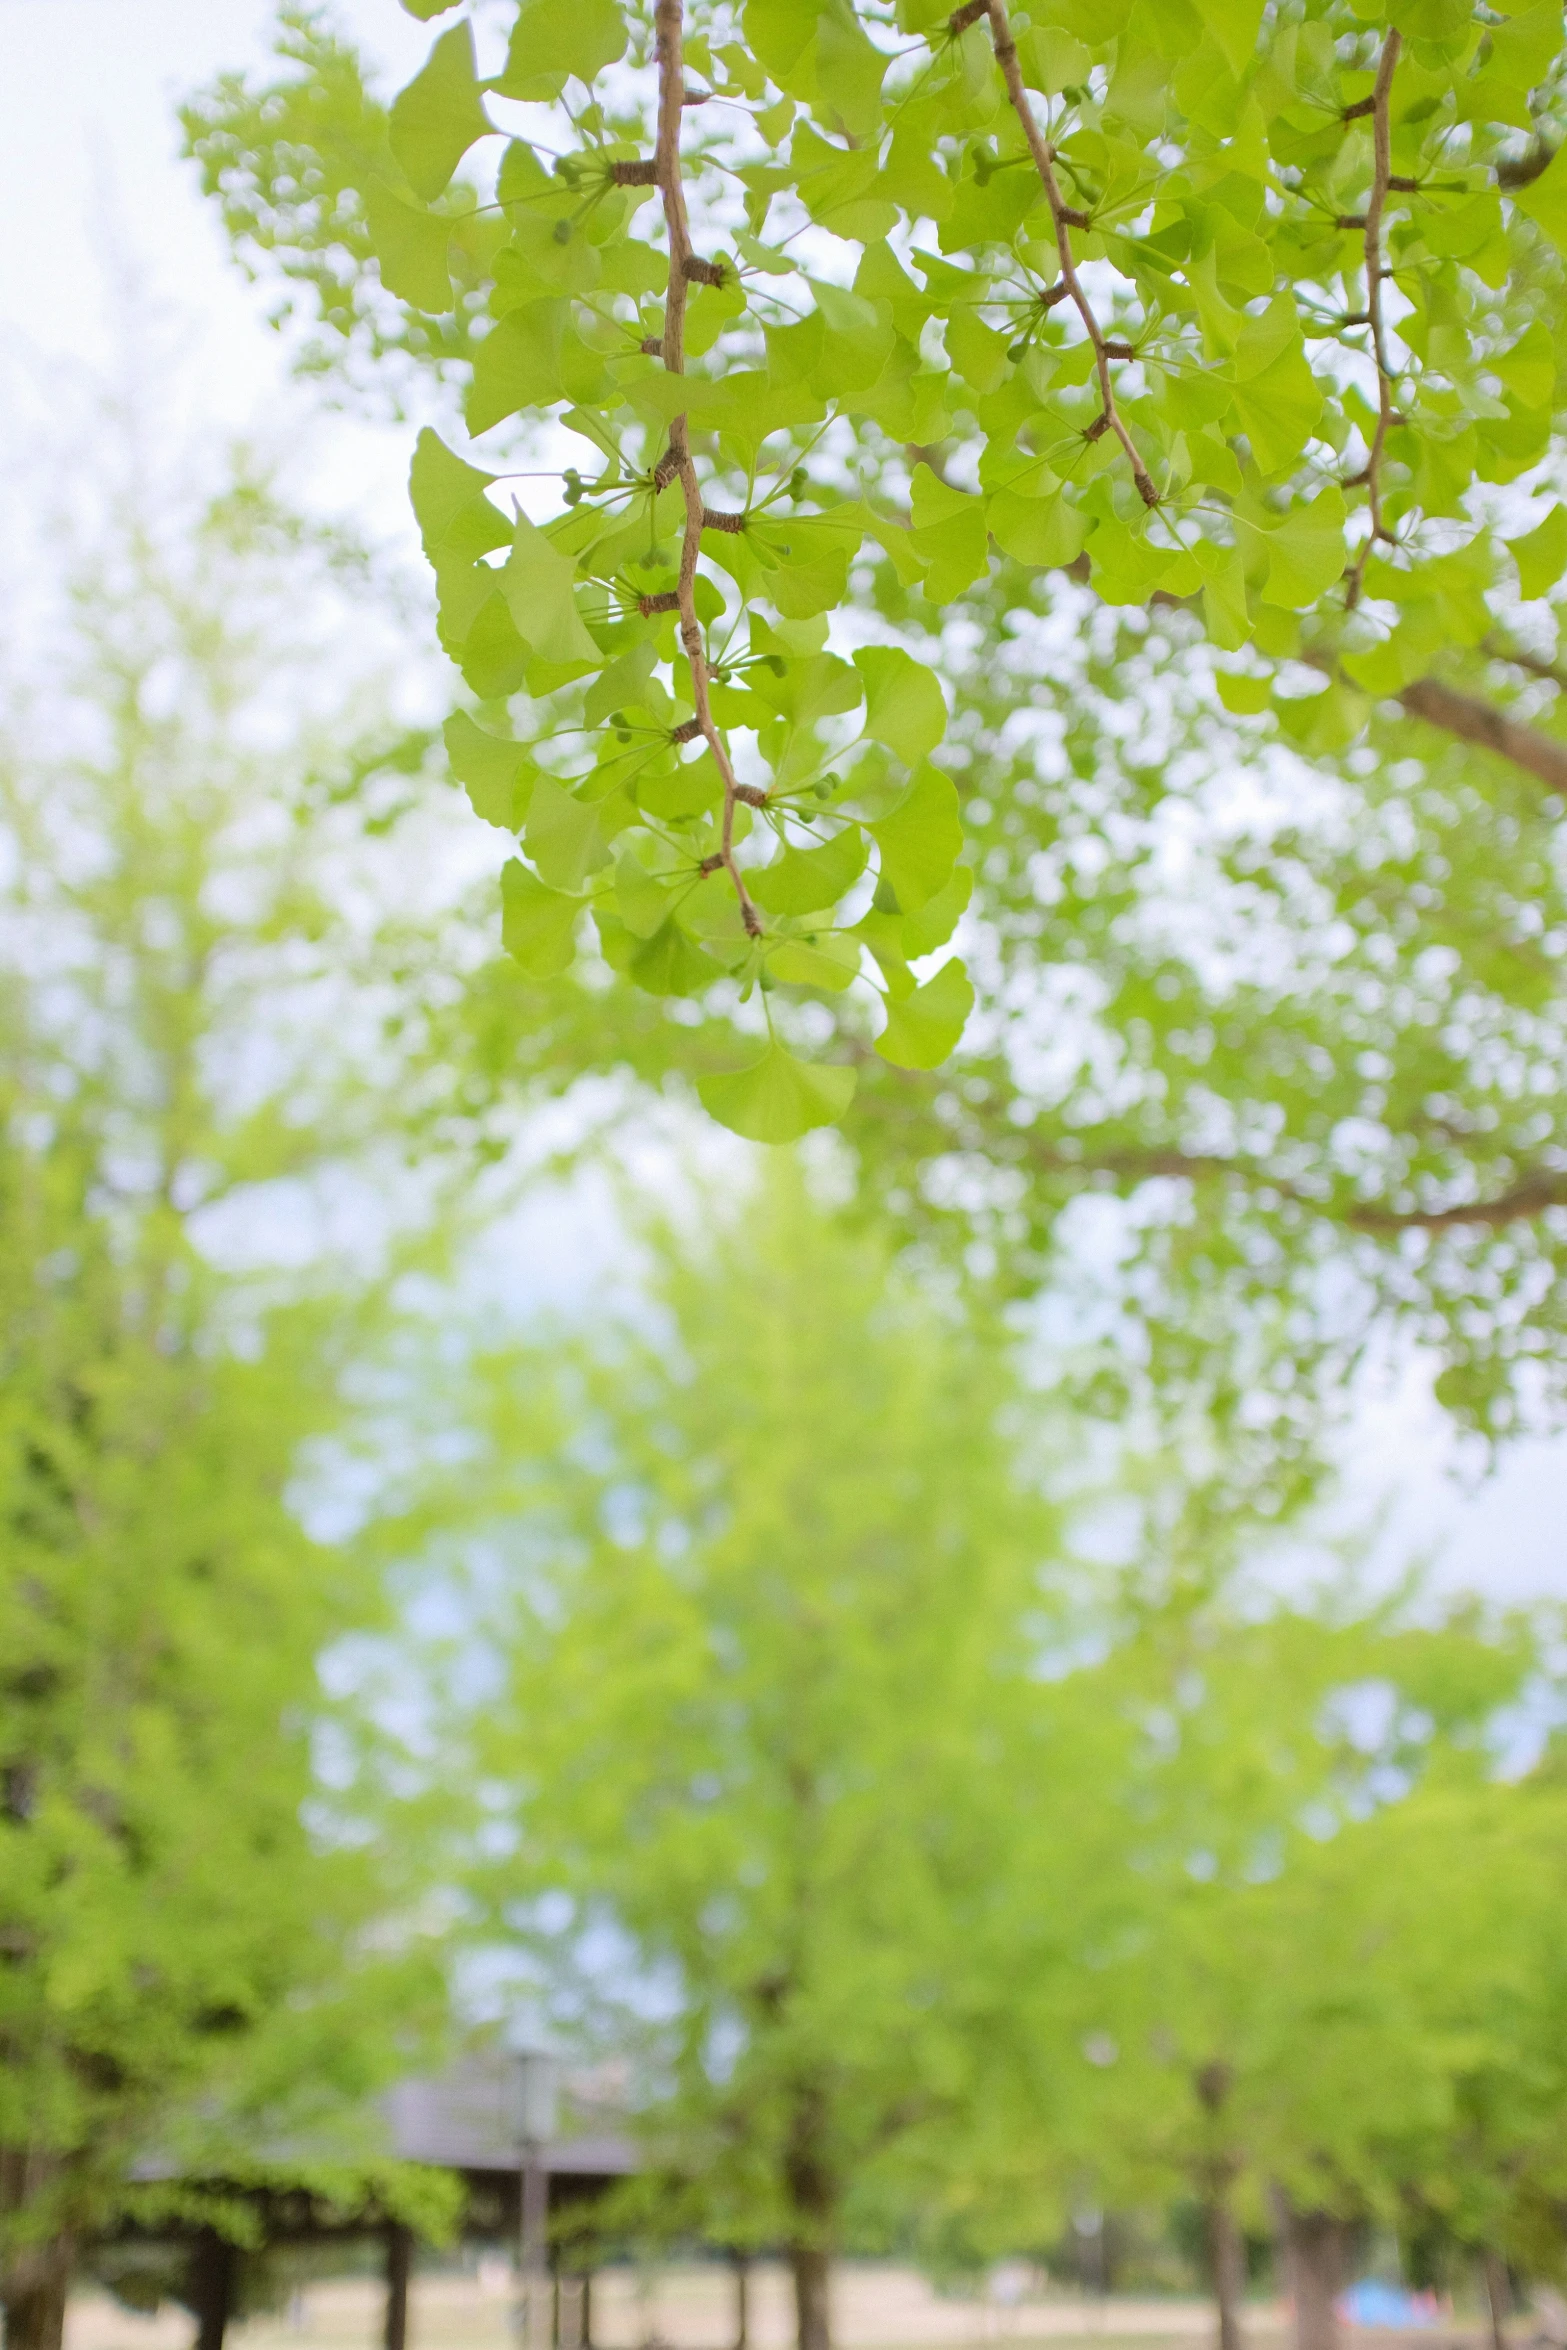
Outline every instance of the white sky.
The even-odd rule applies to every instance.
[[[152,292],[190,322],[182,400],[222,425],[275,424],[285,380],[281,345],[263,324],[259,299],[226,267],[218,228],[179,157],[175,102],[221,69],[258,62],[265,50],[271,0],[0,0],[0,349],[12,362],[110,361],[116,344],[106,273],[116,253],[129,259]],[[1567,1440],[1521,1447],[1478,1494],[1451,1481],[1440,1418],[1413,1386],[1394,1399],[1370,1399],[1358,1417],[1351,1464],[1352,1507],[1393,1491],[1400,1497],[1384,1556],[1407,1546],[1438,1550],[1444,1575],[1505,1597],[1548,1592],[1567,1599]],[[406,449],[399,434],[338,426],[328,435],[331,498],[364,510],[382,532],[403,531]],[[338,16],[400,82],[415,67],[431,36],[389,0],[339,0]]]

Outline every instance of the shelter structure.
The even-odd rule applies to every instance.
[[[592,2230],[569,2228],[573,2212],[584,2220],[609,2191],[638,2168],[639,2155],[613,2108],[568,2093],[564,2116],[555,2089],[553,2061],[536,2052],[496,2050],[470,2055],[439,2076],[401,2082],[383,2102],[383,2150],[397,2159],[445,2170],[461,2183],[461,2239],[514,2253],[522,2281],[525,2350],[592,2350],[591,2251],[584,2249],[565,2276],[549,2245],[563,2231],[587,2247]],[[246,2210],[252,2240],[262,2251],[375,2241],[383,2246],[385,2286],[384,2350],[409,2350],[409,2290],[415,2246],[411,2230],[373,2196],[348,2210],[308,2184],[289,2182],[287,2161],[268,2164],[268,2184],[217,2178],[183,2183]],[[120,2230],[108,2251],[164,2248],[185,2263],[185,2298],[196,2316],[195,2350],[220,2350],[236,2308],[242,2251],[215,2227],[168,2222]]]

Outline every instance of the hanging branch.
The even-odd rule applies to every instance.
[[[1367,310],[1378,389],[1378,418],[1367,464],[1359,478],[1368,494],[1369,529],[1352,571],[1345,601],[1351,610],[1359,600],[1366,567],[1375,544],[1393,538],[1382,519],[1381,473],[1387,437],[1394,419],[1393,376],[1387,357],[1382,300],[1384,276],[1381,243],[1382,218],[1391,183],[1390,92],[1401,49],[1401,34],[1391,29],[1384,43],[1369,108],[1373,127],[1373,183],[1364,218],[1364,242]]]
[[[1159,504],[1159,492],[1117,407],[1110,370],[1112,358],[1131,356],[1128,346],[1107,341],[1077,274],[1071,243],[1070,229],[1089,227],[1089,215],[1065,203],[1054,170],[1054,150],[1041,130],[1028,97],[1015,43],[1012,39],[1005,0],[970,0],[949,19],[949,30],[956,36],[983,18],[988,18],[995,55],[1012,105],[1042,181],[1054,225],[1063,286],[1078,312],[1093,347],[1102,406],[1100,414],[1088,429],[1088,439],[1098,439],[1107,430],[1115,433],[1128,459],[1139,494],[1150,510]]]
[[[671,420],[668,447],[653,476],[657,489],[678,478],[682,487],[686,513],[676,596],[681,638],[689,666],[697,723],[717,765],[723,788],[720,850],[707,867],[726,870],[736,891],[744,928],[752,938],[762,934],[763,921],[747,890],[733,852],[736,802],[766,797],[738,786],[726,745],[711,713],[708,669],[694,592],[702,529],[708,517],[689,444],[687,417],[684,411]],[[679,376],[685,373],[684,328],[689,285],[694,282],[718,282],[719,270],[693,251],[680,161],[680,129],[686,99],[683,59],[683,0],[656,0],[655,21],[659,98],[655,169],[669,240],[669,279],[661,357],[667,370]]]

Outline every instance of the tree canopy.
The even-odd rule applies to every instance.
[[[232,77],[187,111],[188,136],[244,262],[315,327],[303,364],[428,418],[412,479],[448,649],[475,700],[447,728],[447,755],[482,816],[520,839],[502,884],[513,980],[486,998],[504,1068],[688,1070],[717,1117],[767,1139],[841,1116],[885,1191],[1036,1274],[1085,1188],[1130,1197],[1135,1305],[1164,1377],[1228,1378],[1277,1435],[1343,1379],[1374,1327],[1435,1350],[1448,1408],[1495,1433],[1526,1419],[1562,1359],[1557,1093],[1561,782],[1555,625],[1561,45],[1551,11],[1164,5],[1006,10],[527,4],[507,32],[442,8],[428,64],[388,110],[318,16],[285,11],[286,76],[266,88]]]

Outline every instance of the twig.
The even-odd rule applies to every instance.
[[[995,56],[1002,72],[1010,102],[1020,124],[1041,179],[1054,224],[1062,279],[1083,323],[1094,350],[1103,413],[1089,430],[1094,438],[1113,430],[1127,457],[1141,498],[1150,510],[1159,504],[1159,493],[1117,407],[1111,377],[1111,361],[1120,351],[1108,344],[1076,272],[1070,237],[1071,226],[1087,227],[1089,216],[1065,203],[1053,168],[1054,152],[1039,125],[1028,97],[1004,0],[986,0],[982,10],[970,2],[950,18],[950,29],[956,34],[985,15],[989,19]]]
[[[1370,529],[1352,568],[1345,603],[1351,610],[1359,600],[1369,557],[1376,542],[1392,538],[1382,519],[1381,470],[1388,432],[1394,420],[1393,379],[1386,348],[1382,302],[1383,270],[1381,244],[1382,217],[1391,181],[1390,92],[1401,49],[1401,34],[1395,29],[1388,32],[1383,46],[1371,102],[1374,159],[1372,188],[1363,222],[1368,318],[1378,386],[1378,419],[1365,471]]]
[[[656,0],[655,21],[659,100],[655,161],[669,241],[669,279],[662,353],[667,371],[685,374],[684,329],[689,284],[694,280],[712,282],[712,266],[696,255],[692,244],[681,169],[680,138],[685,92],[683,58],[683,0]],[[724,785],[719,858],[736,891],[744,928],[752,938],[763,933],[763,920],[749,894],[733,852],[735,812],[740,792],[726,745],[711,713],[708,670],[694,593],[705,508],[689,444],[687,415],[683,412],[670,421],[668,451],[654,474],[681,481],[686,513],[677,591],[681,638],[689,666],[696,717]]]

